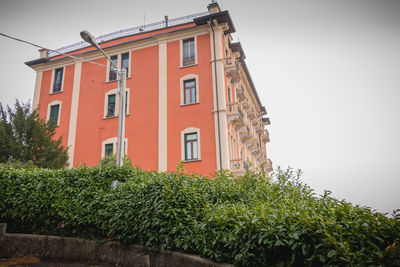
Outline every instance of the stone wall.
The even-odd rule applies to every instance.
[[[127,247],[123,247],[116,242],[99,241],[95,241],[76,238],[51,236],[22,234],[14,234],[6,233],[6,224],[0,224],[0,258],[23,256],[29,255],[38,257],[43,260],[56,261],[79,262],[84,262],[102,264],[107,264],[117,266],[159,267],[178,266],[209,267],[227,267],[233,265],[215,263],[199,256],[161,250],[156,252],[144,246],[134,245]]]

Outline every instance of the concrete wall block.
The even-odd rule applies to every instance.
[[[23,256],[35,256],[41,259],[53,261],[82,262],[108,264],[116,266],[155,267],[189,266],[196,267],[227,267],[233,265],[227,264],[219,264],[195,255],[191,255],[177,252],[165,251],[154,251],[148,247],[137,245],[126,247],[121,246],[118,242],[96,241],[67,237],[20,234],[10,234],[6,233],[6,224],[0,223],[0,258]]]

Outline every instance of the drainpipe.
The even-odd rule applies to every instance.
[[[210,25],[212,30],[213,36],[213,48],[214,60],[215,88],[216,98],[217,118],[217,127],[218,135],[219,155],[220,165],[219,169],[221,172],[222,168],[222,160],[221,141],[220,127],[219,108],[219,104],[218,89],[217,74],[216,55],[215,36],[215,32],[213,27],[213,23],[211,17],[210,18]]]

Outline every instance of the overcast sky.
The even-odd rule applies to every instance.
[[[400,177],[398,169],[400,157],[400,31],[400,1],[394,0],[303,0],[247,1],[226,0],[218,1],[222,9],[229,11],[236,29],[233,40],[241,42],[247,57],[246,61],[262,102],[266,107],[272,123],[269,127],[271,141],[266,148],[275,168],[279,165],[285,168],[289,165],[304,172],[302,179],[319,193],[325,189],[333,191],[335,197],[385,212],[400,208]],[[165,14],[172,18],[205,11],[209,0],[127,1],[72,0],[68,1],[48,0],[0,0],[0,32],[11,35],[54,49],[80,41],[79,31],[86,29],[96,36],[119,30],[162,20]],[[32,99],[36,73],[23,62],[40,57],[36,48],[0,36],[0,76],[2,83],[0,90],[0,103],[12,105],[16,99],[27,101]]]

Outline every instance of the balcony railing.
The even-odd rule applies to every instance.
[[[234,61],[231,57],[227,57],[224,63],[225,70],[228,76],[231,77],[232,81],[232,82],[236,82],[240,81],[240,73],[238,68]]]
[[[198,13],[181,17],[170,19],[166,22],[165,20],[157,22],[126,29],[117,31],[111,33],[96,37],[95,40],[98,44],[119,38],[141,33],[161,29],[170,26],[180,25],[185,23],[192,22],[194,18],[198,18],[199,17],[208,15],[210,13],[207,11]],[[70,52],[90,46],[90,44],[84,41],[76,43],[60,48],[55,51],[49,51],[46,57],[51,57],[56,56],[61,54],[58,52],[65,53]]]
[[[255,119],[256,118],[256,114],[255,114],[254,110],[250,109],[252,110],[248,110],[247,115],[247,117],[251,120]]]
[[[250,107],[250,106],[248,102],[247,101],[243,101],[242,106],[242,107],[246,112]]]
[[[228,120],[232,120],[239,116],[240,115],[238,111],[238,103],[229,103],[225,106],[227,106],[227,110]]]
[[[266,162],[265,166],[264,168],[267,173],[271,172],[272,171],[273,171],[272,163],[271,159],[267,159]]]
[[[239,136],[242,142],[245,143],[250,140],[250,134],[247,130],[245,131],[240,133]]]
[[[236,90],[237,94],[239,100],[242,101],[246,100],[246,96],[243,88],[242,87],[238,87]]]
[[[238,103],[237,102],[235,103],[231,103],[227,104],[227,116],[228,120],[235,124],[236,128],[239,128],[245,125],[244,121],[244,117],[242,112],[240,108]]]
[[[269,133],[267,129],[266,128],[263,132],[262,139],[264,142],[269,142],[270,141],[269,137]]]
[[[239,158],[240,159],[231,159],[230,162],[230,170],[233,174],[237,174],[241,175],[245,173],[249,168],[247,164],[246,163],[243,159]]]
[[[250,153],[252,153],[257,154],[261,152],[258,146],[257,145],[250,147],[250,151],[249,149]]]

